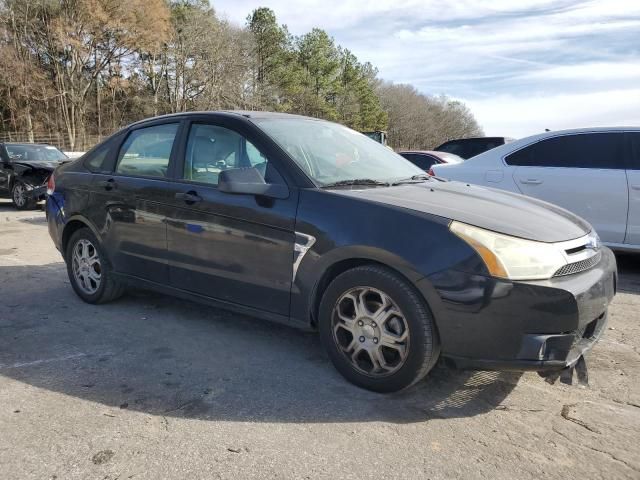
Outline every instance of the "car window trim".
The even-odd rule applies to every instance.
[[[175,156],[177,152],[178,142],[180,138],[185,121],[183,119],[167,118],[136,125],[125,132],[121,140],[114,147],[115,154],[113,159],[111,172],[106,173],[115,177],[132,178],[147,179],[165,181],[171,180],[173,172],[175,168]],[[136,131],[167,124],[176,124],[178,127],[174,138],[167,168],[167,174],[163,177],[144,175],[134,175],[122,173],[116,170],[120,160],[120,154],[124,145],[129,137]]]
[[[542,142],[563,137],[585,135],[610,134],[618,134],[623,135],[623,141],[625,145],[624,151],[629,151],[626,147],[626,141],[627,133],[634,133],[626,130],[605,130],[601,131],[569,132],[564,133],[559,132],[555,135],[551,135],[543,138],[539,138],[516,149],[502,155],[501,160],[504,166],[515,168],[543,168],[566,169],[581,169],[585,170],[589,169],[594,170],[626,170],[627,161],[625,156],[623,160],[621,168],[582,167],[570,166],[556,166],[534,165],[512,165],[507,162],[507,157]]]

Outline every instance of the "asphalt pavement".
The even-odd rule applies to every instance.
[[[244,479],[371,478],[442,479],[455,478],[532,479],[537,478],[640,479],[640,255],[619,256],[620,291],[611,307],[607,332],[588,357],[590,387],[547,383],[535,373],[464,372],[439,367],[415,387],[397,394],[382,395],[364,391],[346,382],[331,366],[316,335],[152,293],[134,292],[111,304],[96,306],[85,304],[71,290],[63,261],[49,238],[43,211],[15,212],[7,201],[0,201],[0,477],[8,479],[116,479],[205,478]]]

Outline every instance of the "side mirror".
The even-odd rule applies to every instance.
[[[261,174],[254,167],[249,168],[242,168],[223,170],[219,173],[218,184],[219,191],[232,194],[243,194],[254,195],[278,199],[286,199],[289,195],[289,190],[287,186],[282,184],[269,184],[265,182]]]

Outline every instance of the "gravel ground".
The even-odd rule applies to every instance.
[[[505,478],[640,478],[640,256],[618,256],[621,289],[610,310],[609,329],[588,357],[590,387],[550,385],[534,373],[461,372],[438,367],[416,387],[398,394],[378,395],[351,386],[337,374],[322,351],[317,336],[207,307],[148,293],[133,293],[110,305],[94,306],[83,303],[71,290],[61,258],[49,239],[43,212],[14,212],[6,201],[0,204],[0,477],[9,479],[276,478]]]

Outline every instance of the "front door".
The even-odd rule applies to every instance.
[[[254,167],[261,173],[267,182],[285,182],[272,164],[248,138],[224,125],[224,119],[219,124],[194,122],[190,124],[185,147],[181,154],[182,159],[181,178],[171,185],[175,208],[167,222],[170,284],[177,288],[220,300],[283,315],[288,315],[292,272],[295,215],[297,202],[297,190],[291,189],[288,199],[268,199],[252,195],[239,195],[220,192],[217,187],[219,173],[224,169]]]
[[[624,138],[622,133],[586,133],[574,135],[563,135],[543,140],[509,155],[505,160],[509,165],[516,166],[513,175],[514,181],[522,193],[560,206],[587,220],[596,230],[604,243],[622,243],[625,237],[628,205],[628,194],[624,154]]]

